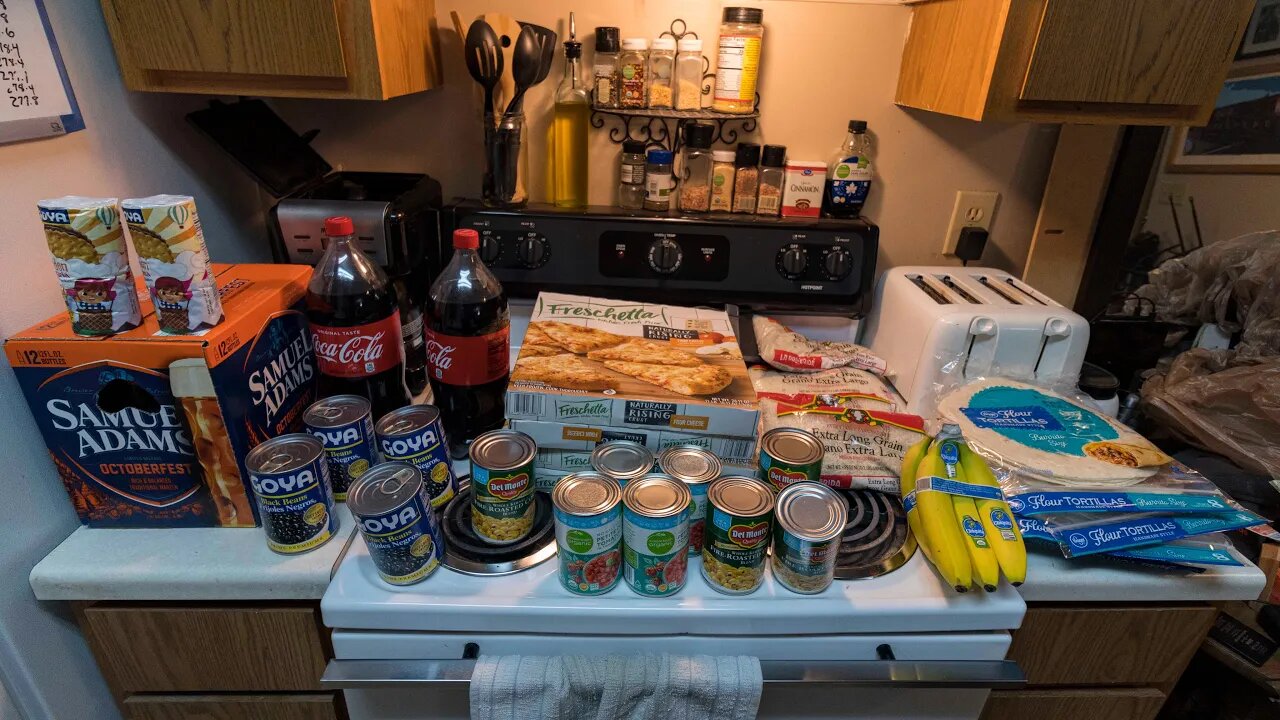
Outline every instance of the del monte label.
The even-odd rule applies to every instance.
[[[735,524],[729,529],[728,536],[735,544],[745,548],[753,548],[759,546],[767,540],[769,535],[769,522],[762,521],[757,523],[747,524]]]

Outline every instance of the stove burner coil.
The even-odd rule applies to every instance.
[[[438,514],[445,543],[444,565],[460,573],[476,575],[499,575],[515,573],[532,567],[555,555],[556,549],[554,524],[550,499],[545,493],[535,493],[535,513],[532,531],[523,539],[512,544],[498,546],[489,544],[478,537],[473,529],[470,510],[472,499],[469,476],[458,477],[458,493]]]
[[[840,579],[861,579],[879,576],[891,572],[904,564],[915,552],[917,545],[909,530],[904,509],[899,498],[872,490],[841,490],[841,494],[849,503],[848,520],[845,526],[837,558],[835,578]]]

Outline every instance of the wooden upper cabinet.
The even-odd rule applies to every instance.
[[[100,0],[126,86],[131,90],[294,97],[381,99],[431,89],[441,83],[434,16],[434,0],[122,0]]]
[[[1252,0],[926,0],[912,5],[912,17],[901,68],[896,99],[897,104],[974,119],[1109,124],[1203,124],[1208,119],[1254,5]]]

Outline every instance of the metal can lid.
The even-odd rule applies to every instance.
[[[779,528],[798,538],[811,541],[826,541],[840,536],[847,521],[848,504],[838,493],[824,485],[812,482],[800,482],[785,487],[777,497],[775,515]]]
[[[724,476],[714,481],[708,489],[708,501],[718,509],[736,516],[758,516],[766,514],[774,508],[774,494],[770,487],[758,479],[744,476]]]
[[[625,440],[614,440],[597,445],[591,454],[590,463],[596,471],[617,479],[630,480],[651,472],[654,461],[653,453],[645,446],[637,442]]]
[[[489,470],[501,471],[518,468],[532,462],[538,450],[535,441],[523,432],[507,429],[489,431],[477,436],[471,445],[469,453],[472,463]]]
[[[421,473],[416,467],[408,463],[392,461],[377,464],[353,482],[347,491],[346,503],[353,514],[360,516],[380,515],[402,507],[409,498],[419,494],[423,485]]]
[[[390,437],[400,436],[420,430],[437,421],[440,416],[440,410],[433,405],[421,404],[406,406],[395,410],[380,418],[375,426],[375,431],[379,436]]]
[[[768,431],[761,439],[761,449],[771,457],[790,464],[805,464],[814,462],[823,458],[824,450],[822,443],[817,437],[806,431],[794,428],[780,428]]]
[[[246,467],[251,474],[274,474],[292,471],[314,462],[324,454],[323,444],[312,435],[305,433],[293,433],[275,437],[263,442],[250,451],[245,460]]]
[[[623,491],[616,481],[602,473],[587,471],[570,474],[560,479],[552,492],[552,501],[556,508],[562,512],[577,516],[589,516],[598,515],[615,509],[621,501]]]
[[[330,428],[348,424],[359,420],[369,414],[371,406],[369,400],[361,396],[350,394],[342,394],[318,400],[308,407],[304,413],[303,419],[305,424],[311,427],[322,428]]]
[[[668,475],[657,473],[650,473],[627,483],[622,495],[625,506],[634,513],[647,517],[658,518],[675,516],[687,509],[693,499],[686,484]]]
[[[717,456],[701,447],[693,445],[670,446],[660,454],[658,462],[662,471],[688,484],[698,484],[711,482],[720,476],[722,469],[721,461]]]

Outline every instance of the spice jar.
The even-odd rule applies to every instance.
[[[735,179],[734,152],[726,150],[717,150],[712,153],[713,162],[711,180],[710,212],[731,212],[733,188]]]
[[[675,63],[676,91],[675,108],[681,110],[701,110],[702,84],[704,69],[704,60],[702,54],[702,40],[695,38],[687,37],[679,40]]]
[[[711,146],[715,138],[716,126],[704,123],[691,123],[684,126],[685,136],[685,145],[682,155],[682,166],[679,196],[679,210],[686,212],[706,212],[710,209],[712,158]]]
[[[619,185],[617,202],[620,207],[631,210],[638,210],[643,208],[645,192],[645,176],[646,170],[645,143],[641,141],[628,140],[623,143],[620,159]]]
[[[756,203],[759,175],[758,165],[760,160],[761,149],[759,145],[752,143],[740,143],[736,149],[735,162],[735,178],[733,194],[733,213],[755,213]]]
[[[760,171],[758,197],[755,214],[763,216],[778,216],[780,209],[783,190],[785,171],[786,147],[778,145],[765,145],[763,149],[762,166]]]
[[[674,85],[676,41],[669,37],[658,37],[651,42],[649,56],[649,74],[648,78],[649,88],[649,108],[672,108],[674,104]]]
[[[645,196],[643,208],[647,210],[660,211],[666,211],[670,209],[671,194],[674,185],[673,168],[674,155],[671,151],[655,149],[648,151],[645,172]]]
[[[617,108],[619,101],[619,70],[618,65],[620,44],[618,27],[597,27],[595,31],[596,37],[595,55],[593,65],[593,81],[592,85],[595,105],[607,108]]]
[[[735,7],[726,7],[723,11],[719,37],[716,82],[713,107],[716,111],[738,114],[748,114],[754,111],[763,32],[762,18],[763,10],[759,8]]]
[[[645,108],[647,103],[647,54],[648,42],[643,38],[627,38],[622,41],[622,52],[618,60],[619,70],[619,106],[625,108]]]

